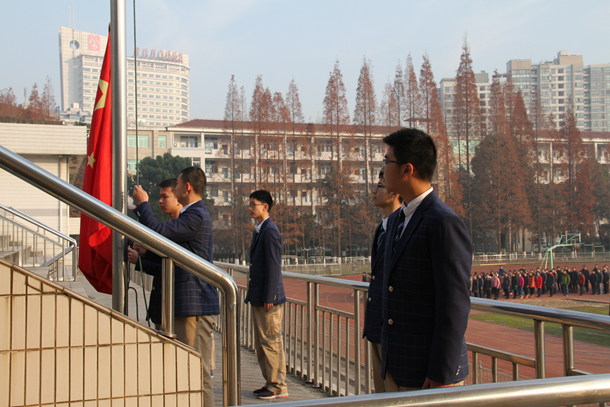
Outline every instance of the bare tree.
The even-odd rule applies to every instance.
[[[364,58],[358,81],[356,100],[356,106],[354,112],[354,120],[355,132],[363,135],[364,141],[365,179],[365,185],[366,196],[368,197],[370,192],[371,176],[371,167],[373,155],[371,141],[373,132],[373,128],[376,124],[377,103],[376,98],[371,70],[371,61]]]

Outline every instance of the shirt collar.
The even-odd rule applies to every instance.
[[[411,201],[407,204],[403,201],[401,208],[405,216],[405,219],[410,219],[411,216],[424,199],[433,191],[433,187],[430,187],[429,189],[418,196]]]
[[[263,223],[268,219],[270,218],[268,217],[266,218],[261,222],[255,226],[255,233],[260,233],[260,230]]]
[[[383,231],[387,230],[387,225],[389,217],[383,217],[382,220],[382,229]]]
[[[180,210],[180,214],[181,214],[185,211],[191,206],[195,203],[199,201],[194,201],[196,202],[193,202],[185,206]]]

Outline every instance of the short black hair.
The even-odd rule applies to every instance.
[[[437,151],[433,139],[426,133],[420,130],[413,128],[403,128],[383,138],[383,142],[388,146],[393,148],[394,154],[398,163],[403,164],[409,163],[412,164],[420,179],[431,181],[437,164]]]
[[[158,186],[161,188],[171,188],[172,192],[173,190],[174,192],[177,185],[177,179],[175,178],[169,178],[171,179],[167,179],[159,183]]]
[[[194,192],[198,195],[203,196],[206,186],[206,176],[203,170],[199,167],[192,166],[186,168],[181,171],[182,179],[185,184],[188,182],[192,187]]]
[[[255,199],[264,204],[267,204],[269,207],[268,211],[270,211],[274,203],[271,195],[268,191],[264,190],[258,190],[251,193],[249,198],[251,199]]]

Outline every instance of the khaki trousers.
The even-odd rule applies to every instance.
[[[385,388],[386,392],[407,391],[422,390],[422,388],[414,387],[406,387],[397,385],[394,381],[389,369],[386,369]],[[464,380],[461,381],[452,385],[453,386],[460,386],[464,385]]]
[[[213,332],[216,322],[216,315],[203,315],[199,316],[175,317],[175,328],[178,340],[192,347],[201,354],[203,365],[203,375],[204,407],[212,407],[214,404],[214,398],[212,382],[210,371],[213,358],[214,343]]]
[[[381,343],[374,343],[370,343],[372,367],[373,371],[373,378],[375,393],[381,393],[386,392],[384,379],[382,379],[381,374]]]
[[[281,331],[284,309],[284,305],[274,305],[271,311],[265,313],[264,306],[252,306],[252,319],[254,334],[254,345],[261,371],[266,381],[264,388],[279,394],[283,394],[287,393],[287,386],[285,382],[286,374],[286,366],[284,349]]]

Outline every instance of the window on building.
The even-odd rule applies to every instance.
[[[138,147],[142,147],[147,148],[149,147],[149,136],[147,135],[138,135]]]
[[[191,158],[192,164],[192,166],[201,167],[201,158],[199,157],[193,157]]]
[[[167,148],[167,136],[163,136],[165,135],[161,136],[158,136],[158,147],[161,148]]]
[[[228,191],[224,191],[222,192],[223,198],[223,202],[228,203],[229,201],[228,195]]]
[[[198,140],[198,136],[181,136],[180,139],[180,147],[187,148],[197,148],[199,145]]]
[[[136,160],[134,159],[128,159],[128,171],[136,171]]]
[[[213,149],[214,150],[218,149],[218,145],[217,141],[205,141],[205,150],[207,153],[211,153]]]
[[[136,136],[134,135],[128,135],[128,147],[136,147]]]
[[[216,186],[211,186],[210,193],[211,197],[218,197],[218,187]]]

